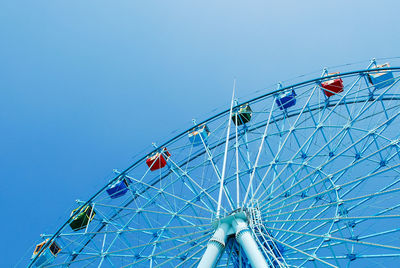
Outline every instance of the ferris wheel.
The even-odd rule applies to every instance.
[[[202,122],[196,122],[185,131],[161,145],[154,144],[154,149],[124,170],[114,170],[115,177],[88,200],[77,202],[77,207],[55,233],[42,235],[43,241],[36,246],[28,267],[288,267],[340,267],[351,266],[366,267],[381,264],[386,267],[395,265],[400,259],[400,106],[399,67],[390,67],[388,63],[380,65],[374,60],[362,70],[330,73],[325,68],[319,77],[287,86],[279,84],[278,88],[244,102],[233,99],[230,107]]]

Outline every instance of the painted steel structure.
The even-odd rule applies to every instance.
[[[55,241],[61,249],[56,258],[45,264],[49,267],[104,267],[208,267],[221,266],[244,267],[282,267],[325,266],[338,267],[354,264],[364,266],[372,260],[389,266],[399,261],[400,253],[400,175],[399,134],[398,129],[400,109],[399,67],[377,68],[374,59],[366,69],[329,75],[325,69],[321,77],[284,87],[241,103],[233,99],[229,109],[193,126],[150,152],[122,172],[116,171],[115,177],[87,201],[79,201],[77,206],[94,208],[83,228],[74,231],[69,227],[70,221],[78,215],[79,209],[53,234],[41,235],[49,241],[31,260],[29,267],[35,267],[37,259]],[[322,83],[340,78],[344,89],[327,92]],[[158,167],[146,166],[146,158],[157,154],[166,164]],[[245,122],[240,123],[240,106],[250,105]],[[207,133],[194,138],[193,129],[207,124]],[[391,78],[378,83],[368,77],[372,75]],[[278,99],[282,92],[291,92],[286,101]]]

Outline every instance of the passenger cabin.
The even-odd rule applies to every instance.
[[[279,94],[276,98],[276,102],[280,110],[285,110],[295,105],[296,103],[296,94],[293,88],[292,90],[287,90]]]
[[[368,77],[369,82],[373,85],[375,89],[381,89],[389,86],[393,84],[394,83],[394,79],[393,72],[391,71],[385,70],[383,71],[379,71],[369,72],[367,77]],[[380,65],[378,65],[374,68],[388,68],[390,67],[389,63],[387,63]]]
[[[210,133],[209,129],[206,124],[203,124],[195,128],[193,128],[191,132],[190,131],[188,135],[190,142],[194,145],[201,145],[203,140],[205,144]]]
[[[153,171],[160,169],[166,166],[167,162],[167,159],[171,156],[170,154],[165,147],[163,147],[161,152],[156,152],[154,153],[146,159],[146,163],[152,172]]]
[[[248,103],[240,106],[238,110],[233,113],[232,118],[233,121],[235,125],[239,126],[240,125],[248,123],[251,119],[252,115],[252,111]]]
[[[119,180],[110,186],[106,191],[110,198],[114,199],[122,196],[125,195],[129,188],[129,184],[133,182],[128,178],[124,177],[124,178]]]
[[[341,92],[343,92],[343,80],[339,77],[337,77],[323,82],[322,81],[321,86],[323,89],[324,94],[329,98],[330,97]],[[329,73],[328,76],[339,74],[339,72],[335,72],[337,73]]]
[[[36,260],[34,264],[37,267],[43,267],[52,263],[53,262],[57,255],[61,250],[60,246],[54,241],[50,244],[50,246],[43,250],[43,251],[40,255]],[[35,249],[31,258],[32,259],[34,259],[39,253],[42,249],[44,245],[48,242],[48,239],[47,239],[41,243],[36,245]]]
[[[72,229],[72,230],[77,231],[86,228],[86,227],[93,219],[96,213],[95,212],[93,208],[89,205],[86,206],[81,208],[82,207],[80,207],[76,209],[71,212],[71,218],[78,209],[79,213],[71,219],[69,224]]]

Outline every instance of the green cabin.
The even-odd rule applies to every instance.
[[[90,205],[86,205],[88,206],[78,208],[72,211],[71,216],[72,217],[77,210],[81,210],[80,211],[75,217],[71,218],[70,222],[69,224],[72,229],[72,230],[77,231],[86,228],[86,227],[90,221],[91,222],[94,217],[96,213]]]
[[[232,118],[233,121],[235,125],[239,126],[240,125],[248,123],[251,119],[252,115],[252,111],[248,103],[241,105],[238,110],[233,113]]]

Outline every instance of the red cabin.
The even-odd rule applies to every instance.
[[[154,153],[146,159],[146,163],[152,172],[153,171],[165,167],[167,163],[167,159],[171,156],[170,154],[165,147],[163,148],[162,148],[161,152],[156,152]]]
[[[343,91],[343,82],[341,78],[339,77],[332,79],[321,83],[322,89],[323,87],[324,94],[328,97],[332,96]],[[337,73],[330,73],[327,75],[332,75],[339,74],[339,72],[335,72]]]

